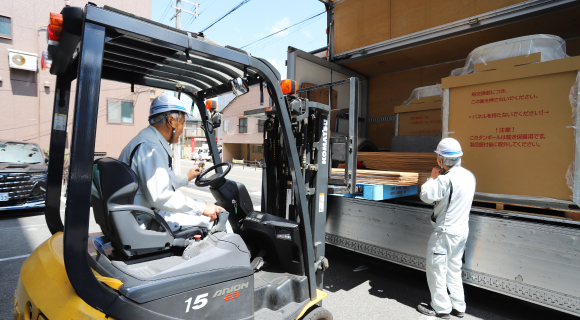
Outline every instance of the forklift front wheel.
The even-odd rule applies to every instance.
[[[315,308],[310,310],[310,312],[305,315],[302,319],[303,320],[333,320],[333,317],[331,313],[326,309],[322,307],[317,307]]]

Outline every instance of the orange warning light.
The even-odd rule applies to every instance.
[[[211,110],[213,110],[217,108],[217,102],[214,100],[207,100],[205,104],[206,105],[206,109]]]
[[[285,79],[280,82],[281,88],[284,95],[289,94],[296,94],[297,90],[297,82],[289,79]]]

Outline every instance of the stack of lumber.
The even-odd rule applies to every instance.
[[[367,169],[390,171],[415,172],[428,172],[430,173],[433,167],[437,166],[437,157],[435,153],[409,153],[387,152],[359,152],[357,158],[358,162],[362,160]]]
[[[358,152],[357,160],[363,162],[367,169],[379,170],[384,171],[403,173],[418,173],[418,179],[417,183],[420,187],[430,176],[431,171],[433,167],[437,166],[437,155],[434,153],[409,153],[387,152]],[[359,174],[357,174],[357,182],[358,180]]]
[[[359,168],[356,172],[356,182],[359,183],[374,184],[403,186],[418,185],[419,173],[405,172],[382,171],[376,170],[360,170]],[[331,178],[344,178],[344,169],[337,168],[333,168],[331,172]]]

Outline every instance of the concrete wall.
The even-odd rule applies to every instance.
[[[223,156],[222,161],[227,162],[231,162],[233,158],[234,159],[241,159],[246,157],[242,155],[242,144],[234,143],[225,143],[223,146],[223,150],[222,152]],[[243,149],[245,154],[246,151],[245,146]]]
[[[66,2],[58,0],[2,0],[0,4],[0,15],[10,17],[12,26],[12,39],[0,39],[0,102],[0,115],[0,139],[36,142],[44,149],[49,149],[55,83],[57,78],[46,71],[39,70],[42,51],[47,48],[46,31],[50,12],[60,12]],[[150,88],[135,86],[135,92],[131,94],[130,85],[104,80],[101,84],[101,92],[99,100],[99,111],[95,152],[107,152],[108,156],[117,157],[123,148],[139,131],[147,126],[148,109],[150,102]],[[107,98],[129,101],[134,103],[134,124],[107,124]],[[151,0],[90,0],[100,6],[107,5],[147,18],[151,18]],[[11,70],[8,63],[8,48],[38,55],[38,72]],[[74,107],[74,91],[76,91],[76,80],[72,84],[71,102],[68,123],[70,144]],[[69,5],[84,7],[87,1],[71,0]],[[16,77],[21,79],[28,77],[27,81],[10,79]],[[48,81],[48,87],[43,86]]]
[[[239,159],[248,160],[247,154],[247,150],[248,144],[234,143],[228,143],[224,144],[223,151],[223,162],[230,162],[234,159]],[[257,144],[250,144],[250,156],[249,161],[258,161],[263,158],[263,154],[260,152],[253,152],[253,146],[258,145],[263,145],[261,143]]]

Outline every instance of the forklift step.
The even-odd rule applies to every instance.
[[[362,189],[362,192],[353,194],[347,193],[331,194],[335,196],[340,196],[360,199],[364,199],[377,201],[396,198],[409,196],[418,194],[418,185],[404,186],[387,185],[369,184],[357,184],[357,188]],[[338,188],[338,186],[329,186],[329,188]]]

